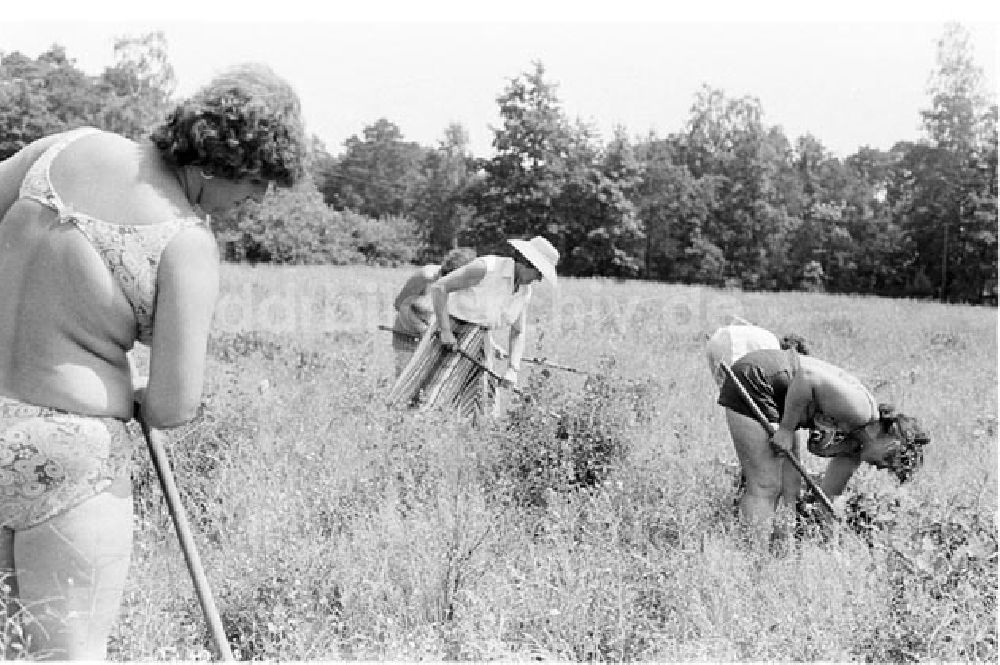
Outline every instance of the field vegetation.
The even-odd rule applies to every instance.
[[[277,660],[464,660],[691,661],[997,661],[997,310],[879,298],[799,293],[757,293],[601,279],[565,280],[557,293],[542,287],[531,307],[527,354],[591,371],[590,377],[533,367],[521,382],[531,401],[508,400],[505,415],[479,430],[436,414],[389,411],[383,404],[393,373],[389,338],[375,326],[390,322],[391,299],[406,271],[374,268],[226,266],[202,418],[171,433],[171,456],[232,648],[239,658]],[[734,526],[735,458],[702,349],[704,336],[732,312],[779,332],[805,335],[817,355],[855,372],[879,397],[920,418],[932,436],[924,470],[906,487],[873,468],[858,472],[841,506],[852,525],[829,536],[808,536],[783,555],[751,552]],[[109,656],[117,660],[208,659],[208,634],[146,452],[139,449],[135,473],[136,537],[132,570]],[[806,467],[821,472],[824,461],[807,456]]]

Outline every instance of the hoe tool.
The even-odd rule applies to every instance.
[[[777,426],[769,421],[762,412],[759,406],[732,371],[724,362],[719,364],[732,382],[736,385],[743,399],[753,413],[755,418],[772,437],[777,430]],[[840,521],[834,509],[832,503],[825,493],[820,487],[804,469],[799,461],[790,453],[785,451],[784,455],[791,463],[808,486],[835,520]]]
[[[522,362],[540,365],[569,372],[585,375],[589,375],[589,372],[564,365],[552,362],[544,358],[522,358]],[[389,332],[391,332],[411,338],[417,342],[420,336],[411,335],[395,329],[389,326],[379,325],[378,329]],[[502,358],[506,358],[506,353],[499,349],[494,349]]]
[[[217,657],[223,661],[234,661],[208,582],[197,551],[165,449],[162,439],[164,435],[161,431],[150,428],[140,416],[138,419],[151,454],[152,461],[161,485],[197,595],[206,619]]]

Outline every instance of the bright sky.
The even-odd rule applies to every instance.
[[[405,139],[436,146],[450,122],[460,122],[469,133],[474,154],[490,155],[493,126],[501,124],[496,100],[509,79],[531,70],[533,60],[542,60],[569,117],[591,122],[606,140],[620,124],[632,136],[680,132],[702,83],[722,89],[728,97],[754,96],[761,100],[767,124],[781,126],[790,140],[809,132],[842,158],[864,145],[887,149],[896,141],[920,138],[920,110],[928,106],[927,81],[935,64],[936,44],[947,20],[959,20],[971,31],[977,64],[984,69],[989,94],[997,94],[998,14],[991,3],[956,0],[935,3],[840,0],[835,8],[802,10],[807,3],[702,1],[682,11],[649,8],[667,3],[501,0],[487,4],[466,0],[359,0],[349,3],[295,0],[260,2],[177,1],[143,9],[132,6],[152,3],[42,0],[37,11],[17,0],[6,2],[0,20],[0,51],[36,56],[57,42],[85,73],[96,75],[113,63],[113,38],[163,30],[182,97],[229,64],[253,60],[267,63],[296,87],[302,99],[308,131],[318,136],[333,154],[340,153],[344,141],[384,116],[400,127]]]

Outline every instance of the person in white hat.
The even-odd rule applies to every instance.
[[[455,406],[464,416],[490,411],[482,398],[490,399],[495,388],[492,378],[477,365],[482,365],[494,372],[493,354],[485,351],[493,347],[492,334],[509,326],[508,365],[502,379],[507,386],[516,384],[523,352],[527,317],[526,310],[532,294],[532,284],[543,280],[553,286],[557,283],[556,267],[560,254],[546,238],[537,235],[529,240],[508,240],[514,251],[512,257],[485,255],[437,280],[430,289],[437,324],[425,334],[408,366],[399,377],[390,394],[389,404],[410,404],[419,396],[422,408],[445,405]],[[470,361],[464,354],[477,358],[477,364]]]

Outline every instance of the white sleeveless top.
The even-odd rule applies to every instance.
[[[751,325],[730,325],[718,328],[706,343],[706,354],[713,372],[721,361],[730,366],[746,354],[754,350],[767,349],[780,349],[780,342],[773,333],[765,329]]]
[[[531,296],[531,285],[523,285],[514,292],[514,275],[515,261],[510,258],[487,255],[479,258],[486,264],[486,273],[482,281],[475,286],[450,293],[448,300],[448,311],[453,317],[491,329],[497,329],[512,325],[520,316]]]

